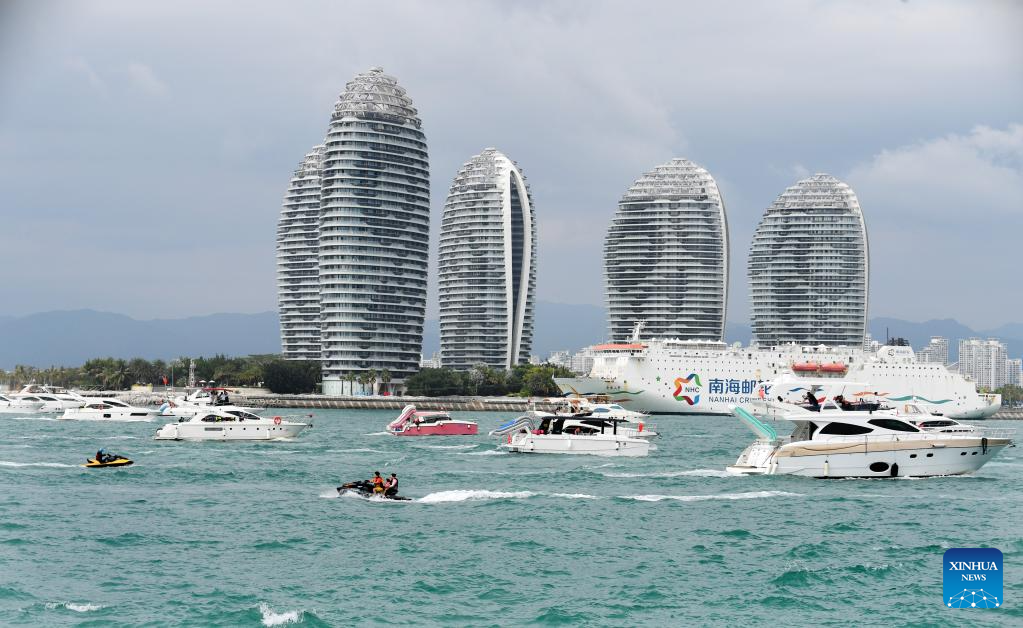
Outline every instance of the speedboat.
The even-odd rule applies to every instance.
[[[646,439],[621,433],[619,429],[620,419],[601,419],[599,427],[575,423],[566,427],[566,422],[580,420],[572,418],[551,415],[540,419],[539,427],[535,426],[533,417],[522,416],[497,428],[489,435],[506,436],[508,441],[501,446],[513,452],[532,453],[586,454],[592,455],[637,457],[648,455],[652,445]]]
[[[156,432],[155,439],[160,440],[229,441],[269,441],[295,438],[312,424],[291,420],[282,416],[262,417],[240,409],[226,409],[222,407],[211,407],[207,411],[187,419],[181,418],[178,422],[166,424]]]
[[[44,404],[43,400],[22,398],[12,398],[5,395],[0,395],[0,414],[27,414],[39,412]]]
[[[733,406],[731,412],[757,435],[757,439],[744,450],[734,465],[727,467],[728,472],[736,474],[793,475],[819,478],[872,477],[921,477],[965,474],[978,470],[1006,447],[1013,444],[1014,429],[982,429],[969,426],[970,430],[944,432],[916,425],[935,419],[914,403],[893,409],[843,409],[833,392],[849,383],[832,382],[818,411],[783,402],[769,402],[777,416],[794,424],[794,430],[789,437],[780,437],[774,427],[743,407]]]
[[[83,407],[66,409],[59,418],[65,420],[120,421],[124,422],[139,421],[150,421],[154,415],[154,411],[144,408],[132,406],[120,400],[111,398],[89,399]]]
[[[616,420],[618,433],[625,435],[645,438],[659,435],[645,424],[649,415],[628,410],[616,403],[595,403],[581,397],[544,399],[544,402],[553,405],[554,413],[536,410],[534,406],[526,414],[538,422],[548,417],[563,417],[568,419],[565,425],[566,429],[578,427],[585,430],[591,427],[599,429],[603,425],[610,428],[610,423],[603,423],[602,420]]]
[[[407,405],[398,417],[387,426],[387,431],[393,435],[400,436],[424,436],[477,435],[479,425],[475,422],[452,419],[448,412],[423,412],[417,411],[415,405]]]
[[[400,501],[410,501],[410,498],[394,494],[388,495],[381,493],[374,493],[372,481],[366,480],[357,480],[359,481],[349,482],[337,487],[338,495],[343,495],[349,493],[368,498],[393,500]]]

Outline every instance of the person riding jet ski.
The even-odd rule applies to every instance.
[[[377,478],[383,479],[377,473],[372,480],[359,480],[346,483],[336,488],[339,495],[349,492],[353,492],[363,497],[382,497],[387,499],[403,501],[410,500],[410,498],[397,495],[397,489],[398,483],[396,474],[391,474],[391,477],[384,483],[382,491],[376,489],[381,486],[381,482],[376,482]]]

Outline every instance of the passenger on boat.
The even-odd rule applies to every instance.
[[[855,409],[854,405],[845,399],[843,395],[836,395],[834,400],[839,406],[841,410],[846,411],[850,411]]]
[[[395,496],[398,491],[398,479],[395,473],[392,473],[390,478],[385,482],[385,486],[384,495],[388,497]]]
[[[385,491],[384,480],[381,476],[379,471],[375,471],[372,480],[374,493],[382,493]]]
[[[809,405],[809,409],[814,412],[820,412],[820,405],[815,395],[812,391],[807,391],[805,398]]]

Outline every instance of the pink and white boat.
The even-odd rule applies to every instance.
[[[465,435],[476,435],[478,431],[478,424],[470,421],[455,420],[446,412],[423,412],[417,411],[414,405],[409,405],[404,408],[399,417],[390,423],[387,428],[390,433],[397,436]]]

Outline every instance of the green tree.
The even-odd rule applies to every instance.
[[[278,359],[266,363],[263,368],[264,385],[272,392],[278,394],[303,394],[315,392],[316,387],[320,380],[321,374],[319,361],[311,360],[303,361]]]
[[[424,368],[406,380],[406,386],[408,394],[418,396],[444,396],[465,394],[464,383],[460,374],[454,370],[441,368]]]

